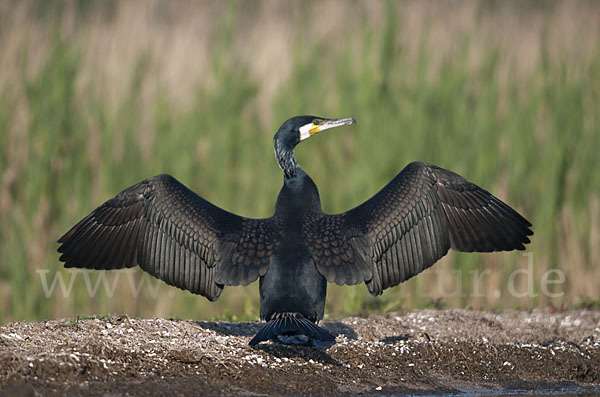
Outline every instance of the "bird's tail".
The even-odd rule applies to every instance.
[[[273,340],[285,343],[304,344],[310,344],[322,347],[329,347],[335,343],[335,337],[324,329],[318,326],[314,323],[298,313],[280,313],[272,317],[255,336],[249,343],[251,347],[263,341]],[[295,338],[305,336],[304,342],[300,342],[302,339]]]

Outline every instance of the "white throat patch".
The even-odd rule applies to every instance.
[[[302,141],[310,137],[310,130],[314,127],[313,123],[309,123],[304,125],[299,128],[300,136],[300,141]]]

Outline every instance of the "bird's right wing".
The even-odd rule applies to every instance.
[[[380,295],[384,289],[397,285],[429,267],[447,253],[450,248],[470,252],[474,251],[487,252],[518,249],[522,250],[532,232],[529,228],[531,224],[519,214],[493,195],[452,172],[426,163],[414,162],[403,169],[394,179],[372,198],[361,205],[345,213],[327,216],[319,222],[324,226],[313,234],[327,237],[327,244],[311,241],[310,246],[321,248],[312,250],[318,269],[328,281],[343,284],[353,284],[364,281],[372,295]],[[347,256],[354,254],[352,258],[339,258],[334,262],[332,258],[332,247],[341,245],[353,248],[345,251]]]
[[[220,209],[197,195],[169,175],[160,175],[145,180],[126,189],[93,211],[58,240],[61,245],[58,250],[66,267],[75,267],[93,269],[114,269],[134,266],[138,263],[141,268],[167,283],[206,297],[210,300],[216,300],[220,294],[224,285],[246,285],[266,273],[271,254],[279,242],[279,233],[271,218],[261,219],[244,218]]]

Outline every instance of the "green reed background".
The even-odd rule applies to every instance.
[[[70,295],[63,296],[58,285],[51,296],[46,298],[40,276],[50,283],[59,271],[68,285],[72,275],[59,264],[55,240],[91,210],[126,187],[154,174],[169,173],[210,201],[230,211],[250,217],[270,217],[283,178],[273,156],[272,136],[284,119],[299,114],[357,118],[356,126],[321,134],[297,147],[297,159],[319,186],[324,210],[333,213],[347,210],[372,196],[410,161],[421,160],[452,169],[507,201],[534,224],[535,235],[525,258],[522,253],[478,254],[451,254],[428,271],[376,299],[363,286],[330,288],[326,311],[330,317],[427,306],[530,307],[549,304],[598,304],[600,285],[600,43],[598,29],[600,7],[594,2],[502,2],[355,2],[351,8],[344,2],[220,3],[8,1],[0,10],[0,321],[41,319],[80,314],[109,313],[203,319],[255,319],[258,315],[257,286],[226,288],[218,303],[174,289],[134,270],[133,281],[147,280],[157,293],[146,287],[135,298],[125,274],[108,273],[109,284],[118,277],[114,296],[108,297],[102,284],[92,298],[82,274],[75,276]],[[541,290],[541,279],[548,269],[561,269],[566,280],[550,289],[560,297],[551,298]],[[532,263],[532,278],[510,276],[515,269],[527,269]],[[509,291],[510,280],[519,292],[532,287],[530,296],[516,296]],[[102,274],[89,273],[92,287]],[[478,281],[474,272],[491,271]]]

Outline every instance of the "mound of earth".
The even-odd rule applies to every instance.
[[[0,326],[0,390],[7,394],[33,395],[37,392],[46,395],[70,393],[92,395],[119,394],[151,395],[282,394],[367,394],[496,393],[535,390],[559,392],[600,392],[600,312],[586,309],[551,313],[547,310],[486,312],[456,310],[425,310],[364,318],[347,318],[337,322],[326,322],[321,325],[337,336],[337,343],[328,350],[301,346],[290,346],[268,343],[251,349],[247,343],[263,324],[257,323],[198,322],[160,319],[135,319],[119,316],[90,319],[65,319],[33,323],[13,323]]]

